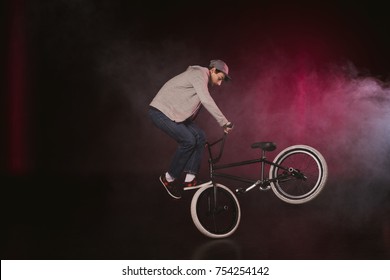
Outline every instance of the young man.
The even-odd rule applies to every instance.
[[[223,114],[212,98],[209,91],[209,86],[220,86],[222,82],[232,79],[228,76],[228,66],[221,60],[212,60],[208,68],[199,66],[189,66],[186,71],[174,77],[164,84],[150,104],[149,114],[154,124],[177,142],[178,146],[171,163],[168,171],[160,176],[160,181],[171,196],[176,199],[181,198],[181,190],[174,185],[174,181],[181,176],[182,172],[186,172],[183,188],[193,187],[197,185],[197,181],[196,176],[199,170],[206,140],[205,134],[193,121],[200,107],[203,106],[215,119],[227,134],[232,129],[232,125]]]

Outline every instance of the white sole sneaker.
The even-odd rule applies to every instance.
[[[212,185],[212,183],[213,182],[209,181],[208,182],[200,184],[195,186],[185,187],[183,189],[184,191],[197,189],[207,186]]]
[[[167,192],[172,198],[177,199],[181,199],[181,196],[179,192],[178,194],[178,190],[173,187],[170,187],[170,188],[164,184],[164,182],[162,178],[162,177],[161,175],[159,179],[161,183],[164,187]]]

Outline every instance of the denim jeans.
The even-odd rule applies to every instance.
[[[206,139],[205,134],[193,121],[189,120],[178,123],[173,121],[157,109],[151,108],[149,111],[149,115],[154,124],[177,142],[178,146],[175,152],[169,168],[168,173],[174,178],[179,178],[183,171],[192,174],[196,175],[199,170],[204,150]]]

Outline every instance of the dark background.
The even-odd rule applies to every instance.
[[[301,130],[309,124],[307,120],[327,111],[319,122],[324,122],[328,133],[333,130],[331,122],[334,114],[345,114],[344,118],[361,118],[361,112],[346,112],[348,104],[339,105],[361,97],[376,98],[384,104],[388,99],[388,89],[383,85],[388,79],[389,44],[387,19],[385,9],[377,3],[354,3],[350,1],[327,2],[322,4],[306,2],[289,3],[266,1],[231,3],[198,2],[188,6],[178,1],[145,5],[143,1],[85,1],[16,1],[19,5],[7,3],[5,9],[9,27],[5,34],[10,40],[8,54],[15,50],[11,43],[20,46],[16,56],[6,58],[6,74],[16,73],[6,81],[7,88],[4,106],[5,136],[15,123],[20,126],[22,140],[8,139],[8,146],[15,145],[14,152],[20,149],[20,169],[33,172],[42,170],[86,172],[123,171],[127,172],[135,157],[149,158],[149,151],[158,145],[149,133],[154,133],[146,116],[147,105],[165,81],[192,64],[207,65],[210,59],[217,58],[224,59],[230,65],[233,82],[220,89],[215,97],[228,117],[237,124],[239,132],[253,134],[249,141],[267,136],[279,138],[284,132],[271,114],[286,114],[292,131]],[[11,95],[18,84],[21,97],[15,102]],[[347,123],[340,136],[351,133]],[[307,134],[295,141],[309,143]],[[6,162],[14,156],[5,148]],[[296,98],[302,100],[312,106],[296,104]],[[308,107],[318,106],[317,111],[309,112]],[[376,93],[365,93],[370,85]],[[291,105],[279,108],[282,101]],[[214,131],[217,127],[213,122],[209,129]],[[346,93],[353,85],[355,93]],[[8,106],[20,102],[17,108]],[[263,132],[275,128],[273,133]],[[325,130],[318,137],[324,138]],[[345,123],[353,120],[340,119]],[[11,24],[16,16],[18,22]],[[13,67],[21,70],[12,72]]]
[[[27,1],[18,0],[2,3],[2,32],[5,43],[1,47],[2,74],[0,171],[4,222],[3,258],[192,258],[191,253],[172,249],[169,254],[163,252],[172,234],[180,241],[175,248],[182,248],[185,241],[176,233],[180,230],[195,236],[194,251],[203,242],[189,221],[188,196],[178,210],[160,189],[157,178],[166,168],[176,144],[151,125],[147,115],[148,104],[166,80],[195,64],[206,66],[211,59],[219,58],[227,61],[233,81],[213,90],[215,100],[228,118],[235,123],[235,129],[228,140],[227,160],[254,156],[249,144],[258,141],[275,141],[280,149],[296,144],[308,144],[320,150],[326,158],[329,168],[329,181],[325,192],[314,206],[314,213],[303,221],[326,221],[324,228],[342,228],[342,239],[333,238],[343,249],[328,252],[324,243],[315,252],[293,253],[286,251],[277,255],[270,244],[268,253],[248,253],[238,257],[247,258],[389,258],[389,141],[390,137],[389,80],[390,43],[387,10],[382,2],[328,1],[319,4],[311,1],[211,1],[146,3],[142,1],[105,1],[77,0]],[[258,195],[243,200],[254,217],[247,213],[248,228],[236,238],[241,249],[252,246],[250,232],[261,228],[248,222],[257,219]],[[219,137],[222,130],[204,109],[197,120],[212,140]],[[373,256],[367,249],[372,243],[360,250],[345,249],[345,242],[351,235],[364,240],[367,234],[377,250]],[[307,218],[304,214],[281,205],[270,194],[262,203],[265,211],[280,210],[288,216],[293,211]],[[266,219],[271,224],[287,216],[273,214]],[[108,238],[115,249],[98,245]],[[158,254],[148,247],[150,243],[162,248]],[[207,176],[207,161],[202,166],[202,176]],[[305,223],[299,230],[308,235]],[[330,236],[322,233],[318,241]],[[133,240],[126,243],[126,236],[132,236]],[[170,227],[163,223],[168,216]],[[293,246],[283,239],[285,246]],[[271,236],[280,236],[278,231]],[[151,241],[145,241],[145,234]]]

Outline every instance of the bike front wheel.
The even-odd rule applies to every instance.
[[[303,145],[295,145],[285,149],[276,156],[274,160],[275,165],[271,165],[269,173],[272,189],[276,196],[287,203],[296,204],[306,203],[316,197],[321,191],[325,185],[327,180],[328,172],[326,161],[319,151],[309,146]]]
[[[225,186],[220,184],[216,184],[200,188],[193,196],[191,204],[191,216],[195,225],[200,232],[205,235],[212,238],[224,238],[233,234],[238,227],[241,216],[241,211],[237,198],[230,189]]]

